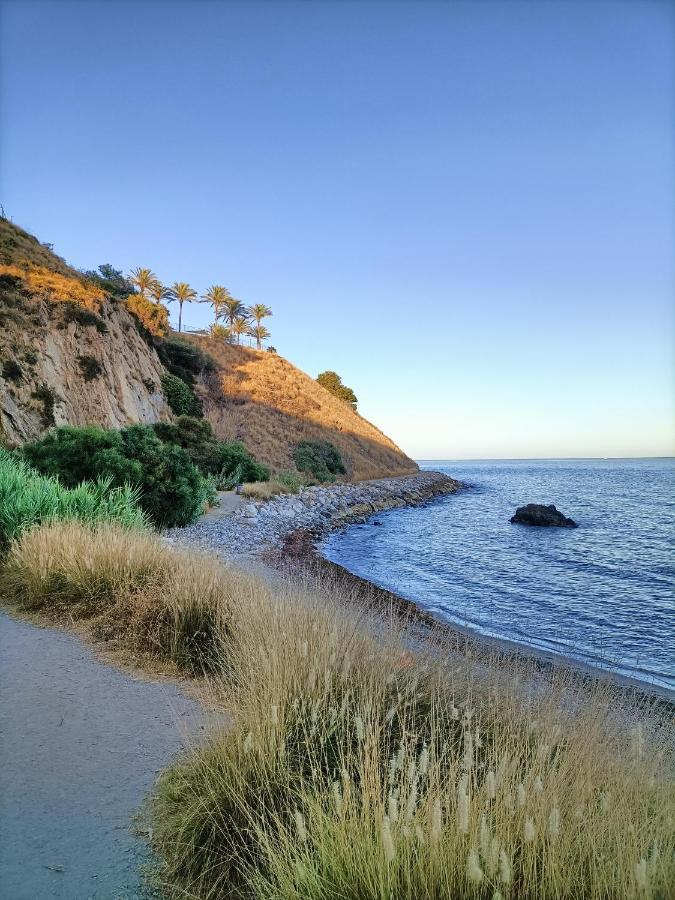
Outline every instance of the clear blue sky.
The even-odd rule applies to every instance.
[[[332,367],[358,392],[361,410],[417,458],[672,454],[675,442],[674,5],[669,2],[358,2],[45,2],[2,0],[1,23],[2,202],[7,213],[80,268],[108,261],[121,269],[150,265],[164,281],[187,280],[201,292],[216,281],[246,302],[271,304],[273,344],[310,375]],[[206,324],[206,307],[187,311],[188,326]]]

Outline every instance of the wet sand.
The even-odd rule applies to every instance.
[[[146,842],[133,833],[133,818],[159,773],[186,744],[193,742],[206,720],[201,707],[172,683],[136,679],[101,662],[77,636],[58,629],[34,627],[0,612],[0,896],[9,900],[86,900],[129,900],[143,896],[141,867],[147,860]]]

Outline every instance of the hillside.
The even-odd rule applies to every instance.
[[[216,370],[203,377],[203,396],[204,410],[219,437],[226,440],[240,440],[255,451],[256,458],[274,469],[287,469],[293,467],[292,450],[301,440],[329,440],[338,447],[347,465],[350,478],[357,480],[408,473],[417,469],[416,464],[403,453],[390,438],[303,372],[279,355],[204,338],[190,337],[216,361]]]
[[[145,332],[120,300],[113,298],[80,274],[29,233],[0,218],[0,443],[11,446],[33,438],[57,424],[120,426],[136,422],[149,424],[174,418],[161,389],[167,354],[177,335],[168,343]],[[257,459],[276,470],[293,468],[293,449],[301,440],[329,440],[339,448],[351,479],[358,480],[414,472],[417,467],[388,437],[344,403],[280,356],[197,336],[185,336],[185,340],[207,352],[215,365],[191,371],[194,388],[217,435],[224,440],[241,440]]]

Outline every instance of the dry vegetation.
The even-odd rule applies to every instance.
[[[253,482],[243,485],[241,489],[242,495],[248,498],[259,500],[267,500],[282,494],[295,493],[288,485],[272,477],[269,481],[263,482]]]
[[[228,613],[232,605],[232,593],[238,590],[238,579],[210,557],[172,550],[157,535],[129,530],[114,524],[88,526],[78,522],[54,522],[27,532],[11,546],[2,570],[1,585],[3,596],[23,610],[42,613],[58,621],[89,620],[96,632],[122,641],[129,649],[171,660],[184,669],[199,672],[216,668],[221,662],[221,640],[228,628]]]
[[[459,635],[418,633],[394,614],[386,619],[364,612],[354,598],[311,580],[271,585],[202,557],[170,548],[155,536],[109,525],[91,528],[78,523],[53,523],[27,532],[11,546],[2,575],[3,591],[24,608],[39,609],[56,618],[87,617],[102,633],[109,629],[131,648],[175,660],[185,669],[215,671],[209,695],[232,709],[234,722],[165,773],[149,806],[154,844],[162,861],[157,877],[170,897],[300,900],[460,900],[464,898],[668,899],[675,878],[674,839],[673,723],[669,712],[606,683],[593,684],[566,670],[540,670],[534,663],[470,645]]]
[[[43,267],[65,276],[78,277],[79,273],[68,265],[63,259],[55,254],[50,245],[43,244],[37,238],[7,219],[0,217],[0,265],[17,264],[24,267]]]
[[[217,362],[217,370],[206,379],[205,411],[219,437],[225,440],[240,440],[254,451],[259,460],[274,470],[293,468],[293,447],[303,440],[328,440],[337,446],[348,467],[351,480],[359,480],[405,474],[416,470],[416,465],[387,437],[344,402],[333,396],[315,381],[278,355],[208,339],[191,337]]]
[[[67,275],[63,275],[46,268],[21,268],[15,265],[0,265],[0,276],[4,275],[21,279],[30,293],[38,300],[44,299],[52,303],[62,302],[75,304],[93,312],[99,312],[105,300],[105,295],[103,291],[81,279]]]
[[[236,714],[234,726],[164,775],[153,808],[156,845],[164,860],[161,877],[171,896],[208,898],[243,897],[270,900],[347,898],[421,900],[460,898],[666,898],[675,877],[672,767],[673,733],[653,713],[607,686],[589,686],[565,670],[542,675],[500,654],[478,658],[461,643],[440,637],[416,638],[394,619],[385,622],[356,614],[348,599],[311,583],[275,589],[251,580],[236,598],[230,634],[225,642],[230,677],[223,689]]]

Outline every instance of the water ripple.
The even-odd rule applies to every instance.
[[[380,525],[356,526],[328,537],[322,549],[326,556],[356,573],[409,598],[447,620],[525,644],[560,653],[675,689],[675,459],[654,460],[490,461],[436,463],[427,467],[440,469],[471,485],[470,489],[423,508],[388,511],[376,517]],[[577,530],[537,529],[509,525],[515,507],[527,502],[553,502],[580,524]]]

